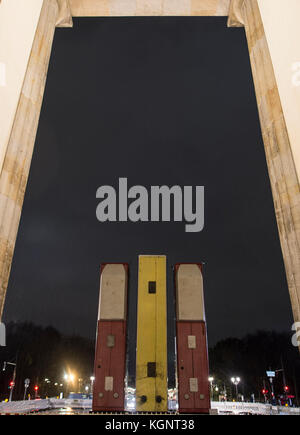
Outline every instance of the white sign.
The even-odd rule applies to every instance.
[[[6,346],[6,332],[5,325],[2,323],[0,323],[0,346]]]
[[[271,378],[275,377],[276,375],[277,374],[273,371],[268,371],[266,372],[268,377]]]

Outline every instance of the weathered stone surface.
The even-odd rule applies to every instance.
[[[88,16],[194,16],[228,16],[230,0],[69,0],[71,10],[73,17]]]
[[[135,12],[137,16],[158,16],[162,15],[162,0],[154,0],[150,1],[140,0],[136,0],[136,10]]]
[[[0,317],[2,315],[12,259],[24,197],[32,156],[43,96],[55,27],[57,21],[58,7],[57,0],[44,0],[39,22],[34,41],[20,98],[4,161],[0,177]]]
[[[181,321],[201,321],[205,320],[203,286],[202,272],[197,264],[180,264],[178,268],[176,276],[176,285],[177,293],[176,297],[177,303],[177,319]]]
[[[245,23],[244,22],[243,11],[244,1],[246,0],[231,0],[230,3],[228,15],[228,27],[243,27]]]
[[[300,195],[299,184],[285,121],[271,59],[257,0],[233,0],[231,7],[234,13],[228,23],[244,23],[245,27],[255,88],[269,174],[273,196],[275,210],[290,295],[295,322],[300,322]]]
[[[127,276],[125,268],[122,264],[106,264],[101,275],[99,309],[98,320],[126,320],[127,300]]]
[[[71,10],[70,7],[69,0],[57,0],[59,9],[56,23],[56,27],[73,27],[73,23]]]
[[[227,16],[229,12],[229,8],[230,0],[191,0],[190,15],[195,16]]]

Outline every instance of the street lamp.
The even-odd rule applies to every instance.
[[[70,373],[65,373],[64,375],[64,379],[66,382],[66,394],[70,393],[69,392],[70,384],[73,384],[75,379],[75,378],[74,374]]]
[[[208,379],[208,380],[210,383],[211,401],[213,398],[213,383],[214,379],[211,375]]]
[[[75,379],[75,376],[72,374],[70,374],[69,377],[70,382],[73,383]]]
[[[225,383],[224,382],[223,388],[223,392],[222,393],[224,397],[224,400],[227,401],[227,392]]]
[[[82,378],[78,378],[78,393],[79,393],[83,392],[81,391],[82,387],[82,383],[83,379]]]
[[[236,398],[238,401],[238,384],[240,383],[241,379],[238,377],[233,377],[232,376],[231,381],[235,386],[236,390]]]
[[[93,394],[93,387],[95,379],[95,377],[93,376],[90,377],[91,385],[91,394]]]
[[[71,373],[67,374],[66,372],[64,375],[64,380],[68,383],[74,383],[75,379],[75,375]]]

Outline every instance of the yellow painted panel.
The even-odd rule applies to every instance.
[[[162,412],[167,411],[167,314],[166,287],[166,256],[139,256],[138,294],[137,344],[136,387],[136,411],[149,411]],[[156,377],[148,377],[148,363],[156,363]],[[156,293],[149,293],[149,282],[156,282]],[[142,400],[146,398],[146,402]]]

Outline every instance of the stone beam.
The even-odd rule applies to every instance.
[[[228,27],[244,27],[245,22],[244,24],[243,9],[243,5],[245,0],[231,0],[229,8],[228,19]]]
[[[230,8],[229,25],[236,26],[244,25],[246,33],[255,89],[265,151],[273,197],[275,211],[291,301],[295,322],[300,322],[300,192],[298,178],[277,84],[271,57],[257,0],[233,0]]]
[[[76,17],[99,16],[105,17],[106,16],[228,16],[230,0],[69,0],[72,16]]]
[[[42,103],[52,45],[58,14],[58,7],[57,0],[44,0],[34,40],[20,97],[0,176],[0,319],[2,315],[11,266],[18,229],[29,172]]]
[[[57,0],[58,6],[58,15],[56,23],[56,27],[73,27],[73,23],[71,10],[69,2],[69,0]]]

